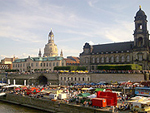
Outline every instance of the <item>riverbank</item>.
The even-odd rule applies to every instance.
[[[34,98],[27,96],[22,96],[14,94],[7,94],[6,96],[0,97],[0,100],[3,101],[16,104],[25,106],[38,109],[47,111],[53,113],[108,113],[112,112],[110,110],[106,108],[104,109],[100,109],[89,107],[84,107],[84,106],[68,104],[64,103],[60,103],[57,101],[53,101],[46,99],[38,98]]]

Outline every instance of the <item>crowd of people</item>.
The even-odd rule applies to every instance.
[[[0,92],[9,92],[9,93],[18,95],[23,96],[28,96],[32,98],[38,98],[45,99],[49,99],[49,97],[48,95],[52,93],[51,91],[57,90],[61,90],[61,93],[66,93],[68,97],[62,100],[61,101],[58,97],[55,101],[57,101],[60,103],[58,104],[60,107],[61,103],[61,102],[69,104],[74,104],[86,107],[95,107],[97,106],[92,106],[92,103],[91,98],[87,97],[80,97],[79,94],[84,93],[86,93],[95,94],[95,98],[97,94],[95,90],[96,88],[109,89],[113,90],[116,89],[121,88],[123,86],[131,88],[131,89],[135,87],[145,87],[139,83],[138,84],[132,83],[122,83],[120,84],[110,84],[92,85],[87,85],[63,86],[59,86],[51,87],[54,85],[46,85],[28,86],[21,86],[17,88],[10,90],[7,88],[1,88]],[[118,103],[122,103],[116,106],[115,105],[115,110],[128,110],[130,105],[127,103],[123,103],[126,101],[124,100],[131,99],[126,95],[124,95],[124,92],[122,92],[118,94]],[[91,90],[81,90],[84,88],[91,88]],[[41,91],[44,90],[48,92]],[[54,101],[54,99],[50,99],[53,101]],[[29,89],[33,89],[29,91]]]

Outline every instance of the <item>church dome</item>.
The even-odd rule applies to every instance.
[[[141,7],[140,6],[138,13],[137,11],[136,16],[145,16],[145,13],[142,9],[141,11]]]

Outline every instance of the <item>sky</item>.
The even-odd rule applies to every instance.
[[[0,60],[6,58],[14,57],[23,58],[27,58],[28,56],[35,57],[37,56],[40,48],[43,55],[44,51],[44,47],[48,42],[48,35],[52,28],[54,35],[54,42],[57,46],[59,56],[62,49],[64,58],[68,56],[74,56],[78,57],[83,51],[83,47],[86,42],[90,43],[91,45],[111,43],[124,42],[129,41],[133,41],[133,32],[135,27],[134,22],[134,18],[136,13],[139,9],[139,5],[141,5],[141,9],[144,11],[147,16],[148,23],[147,25],[148,31],[150,28],[150,10],[149,3],[150,5],[150,0],[0,0]]]

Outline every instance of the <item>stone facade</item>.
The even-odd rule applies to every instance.
[[[37,71],[45,71],[50,72],[54,71],[54,67],[57,66],[64,66],[66,65],[65,61],[63,57],[31,57],[29,56],[28,58],[20,59],[15,60],[13,63],[13,69],[16,69],[20,71],[20,72],[24,71],[28,71],[32,72]]]
[[[85,43],[84,48],[83,46],[83,51],[80,55],[80,65],[85,66],[86,66],[88,70],[96,70],[98,65],[103,64],[137,64],[141,65],[143,69],[150,69],[150,50],[149,52],[150,47],[149,34],[147,28],[147,17],[144,12],[144,11],[141,10],[141,6],[136,14],[134,22],[135,22],[134,38],[134,41],[125,42],[115,43],[106,44],[96,45],[90,45],[89,43]]]
[[[88,74],[59,74],[59,84],[62,85],[69,85],[78,83],[82,84],[83,83],[90,83],[91,81],[90,77],[91,78],[92,77]]]

